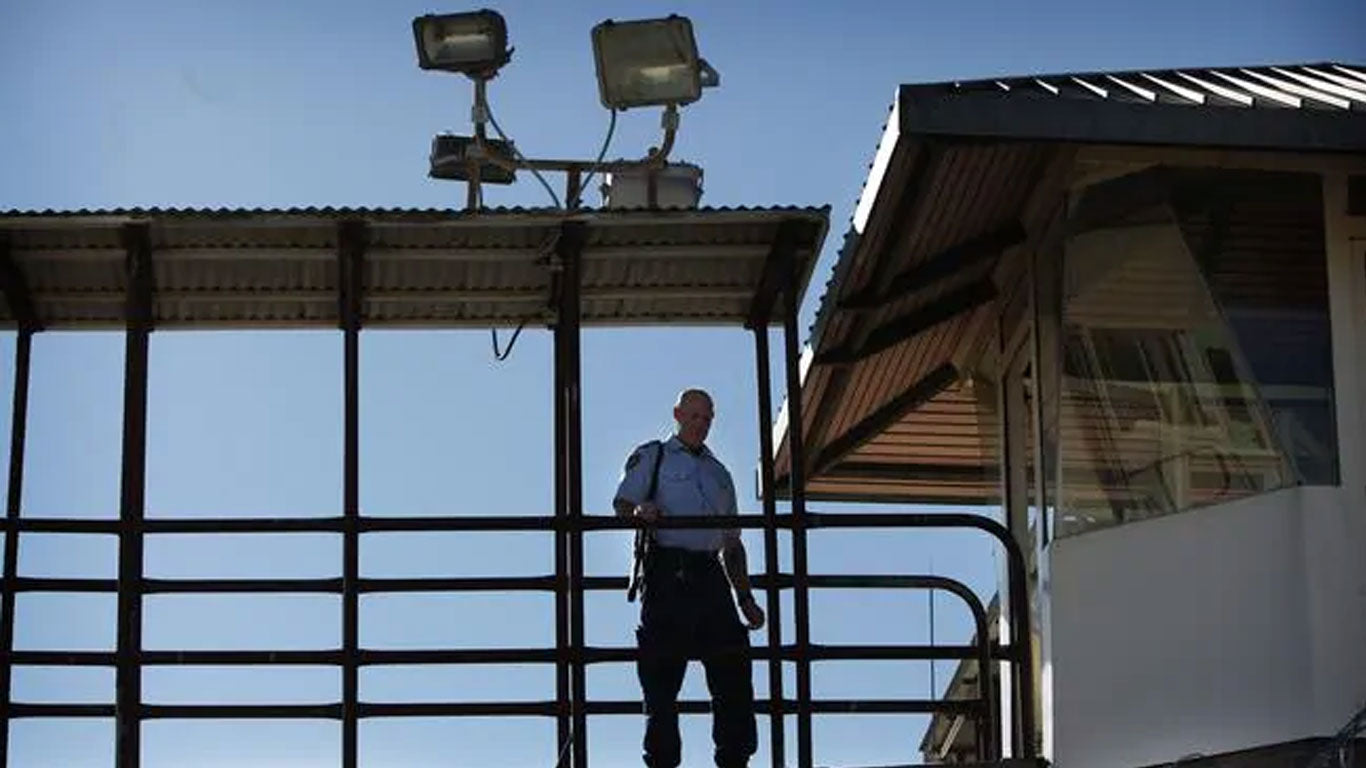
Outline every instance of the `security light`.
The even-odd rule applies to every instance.
[[[478,157],[479,182],[490,184],[512,184],[515,180],[515,172],[512,168],[512,159],[516,153],[511,143],[495,139],[482,139],[484,153],[503,159],[501,164],[486,156],[478,156],[476,141],[473,137],[448,134],[442,134],[434,137],[431,148],[429,178],[462,181],[471,181],[469,170],[470,160]]]
[[[495,11],[485,9],[480,11],[445,15],[425,15],[414,19],[413,28],[420,68],[460,72],[475,78],[490,78],[511,58],[511,50],[507,48],[507,29],[503,17]]]
[[[702,88],[719,84],[717,73],[699,57],[691,23],[686,17],[671,16],[663,19],[622,22],[605,21],[593,28],[592,35],[601,99],[605,108],[616,109],[656,105],[684,105],[700,99]]]

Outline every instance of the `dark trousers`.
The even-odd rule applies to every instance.
[[[637,666],[647,719],[643,745],[644,764],[653,768],[674,768],[681,763],[681,742],[678,724],[677,699],[689,659],[702,661],[712,704],[712,734],[715,747],[714,762],[721,768],[744,768],[757,746],[748,633],[737,617],[726,576],[715,554],[701,554],[655,546],[647,559],[641,609],[641,623],[636,634],[642,657]]]

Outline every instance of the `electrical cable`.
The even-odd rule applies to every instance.
[[[499,138],[508,143],[516,159],[525,163],[526,159],[510,140],[497,122],[491,107],[486,101],[484,105],[489,122],[493,127]],[[563,207],[557,194],[541,173],[536,168],[530,168],[531,172],[544,188],[551,198],[556,208]]]
[[[494,359],[499,362],[506,361],[510,355],[517,340],[526,324],[526,321],[522,321],[516,328],[508,343],[506,350],[500,351],[500,347],[496,328],[491,328],[492,342],[493,347]]]
[[[617,121],[618,111],[614,108],[610,110],[611,115],[608,130],[598,156],[589,172],[580,187],[580,199],[583,191],[589,189],[589,184],[598,172],[610,146],[614,133]],[[577,207],[578,200],[566,201],[570,207]]]

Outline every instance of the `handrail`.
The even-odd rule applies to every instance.
[[[764,645],[748,649],[750,660],[805,661],[890,659],[903,660],[975,660],[979,667],[977,698],[860,700],[848,699],[756,699],[756,713],[901,712],[965,714],[976,719],[979,755],[999,758],[991,725],[996,718],[991,672],[992,660],[1008,660],[1014,667],[1023,701],[1030,701],[1028,617],[1024,610],[1012,610],[1013,636],[1008,644],[991,644],[986,612],[978,596],[962,582],[942,576],[851,574],[834,575],[777,573],[753,576],[755,589],[794,590],[801,579],[808,588],[894,588],[940,590],[956,595],[968,606],[975,628],[975,642],[969,645]],[[585,664],[635,661],[641,652],[635,647],[603,648],[576,644],[580,647],[411,650],[359,649],[356,665],[536,663]],[[1025,602],[1023,555],[1007,530],[995,521],[979,515],[898,513],[852,514],[807,513],[807,528],[978,528],[1000,540],[1007,550],[1012,607]],[[416,531],[600,531],[633,529],[637,522],[612,516],[587,516],[575,519],[515,516],[469,517],[359,518],[361,532]],[[342,579],[183,579],[143,578],[136,584],[139,593],[342,593]],[[147,665],[340,664],[346,655],[341,649],[276,651],[139,651],[135,663]],[[356,587],[362,593],[421,591],[555,591],[563,586],[552,576],[486,577],[363,578]],[[439,715],[544,714],[558,716],[565,710],[555,702],[466,702],[413,705],[358,702],[360,717]],[[142,708],[143,717],[235,717],[340,716],[340,704],[309,705],[306,711],[295,705],[204,705]],[[217,530],[224,522],[236,522],[235,531],[258,523],[260,532],[311,531],[307,520],[144,520],[136,527],[159,532]],[[9,664],[113,666],[116,654],[55,651],[13,651],[5,655]],[[15,592],[56,591],[117,592],[116,579],[15,578],[8,587]],[[107,716],[106,707],[81,704],[46,704],[12,707],[9,717]],[[68,522],[83,532],[121,525],[116,521],[20,519],[3,526],[20,530],[61,531]],[[740,515],[726,520],[728,528],[792,528],[792,515]],[[639,713],[638,702],[580,701],[586,714]],[[579,577],[582,591],[624,590],[626,577]],[[715,517],[675,517],[659,520],[659,528],[716,528]],[[709,712],[706,701],[680,701],[680,712]],[[340,520],[329,518],[315,521],[330,528]],[[1025,708],[1021,725],[1030,725]]]

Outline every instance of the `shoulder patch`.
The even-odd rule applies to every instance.
[[[624,470],[628,472],[632,469],[639,463],[646,450],[656,445],[659,441],[650,441],[636,447],[628,458]]]

